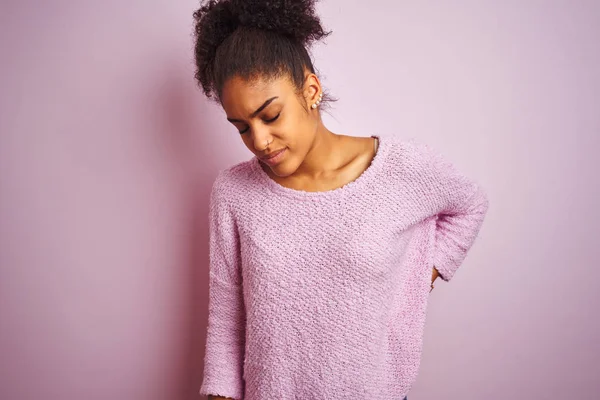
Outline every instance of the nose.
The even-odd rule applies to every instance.
[[[264,151],[267,147],[267,143],[271,143],[273,141],[272,140],[267,130],[263,129],[264,130],[254,130],[253,133],[253,142],[254,148],[258,151]]]

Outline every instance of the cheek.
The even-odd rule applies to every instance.
[[[252,152],[256,152],[256,149],[254,149],[253,141],[250,135],[246,134],[242,135],[240,135],[243,142],[246,147]]]
[[[314,128],[315,124],[314,118],[311,118],[308,114],[307,116],[303,109],[298,109],[286,122],[286,130],[295,136],[302,136],[301,142],[308,135],[313,134],[312,129]]]
[[[291,150],[299,155],[306,153],[309,149],[316,133],[316,128],[317,126],[312,119],[305,115],[303,110],[301,110],[288,117],[285,122],[277,131],[277,132]]]

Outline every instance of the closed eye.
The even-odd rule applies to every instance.
[[[269,123],[273,122],[279,118],[280,114],[280,112],[278,115],[273,118],[269,120],[265,120],[265,122]]]
[[[281,113],[277,114],[274,118],[268,120],[264,120],[266,124],[267,123],[271,123],[277,120],[279,117]],[[249,128],[244,129],[246,130],[240,131],[240,134],[246,133],[247,132]]]

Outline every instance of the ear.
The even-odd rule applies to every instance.
[[[318,100],[321,93],[322,89],[320,82],[317,76],[313,73],[309,73],[305,78],[304,89],[303,93],[308,109],[310,109],[312,105]]]

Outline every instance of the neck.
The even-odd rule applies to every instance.
[[[293,175],[301,175],[315,179],[317,179],[323,175],[333,170],[337,170],[343,162],[345,156],[340,152],[342,136],[334,133],[326,128],[321,122],[317,128],[316,133],[312,142],[310,148],[303,161]]]

